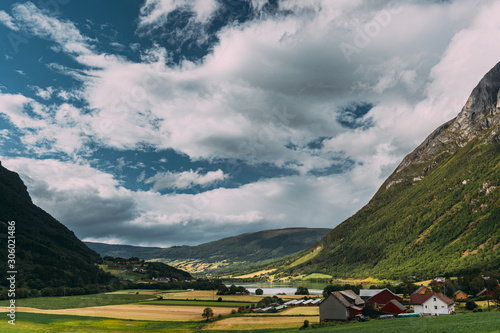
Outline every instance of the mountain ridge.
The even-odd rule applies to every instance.
[[[201,260],[205,263],[230,262],[254,262],[279,258],[301,251],[320,239],[332,229],[324,228],[286,228],[247,233],[194,246],[178,246],[169,248],[139,247],[127,245],[112,245],[100,243],[86,242],[89,247],[95,250],[103,256],[122,257],[126,258],[133,257],[138,257],[142,259],[163,259],[175,267],[183,267],[172,262],[178,260]]]
[[[500,62],[490,70],[473,90],[465,105],[455,118],[438,127],[416,149],[406,156],[366,205],[351,217],[332,230],[326,237],[297,256],[283,262],[279,271],[288,274],[318,272],[335,276],[395,278],[405,278],[410,275],[427,276],[450,274],[459,274],[469,271],[481,271],[500,268],[500,194],[498,190],[500,184]]]
[[[15,268],[17,272],[16,283],[18,288],[24,287],[32,289],[41,289],[47,287],[80,287],[90,284],[96,284],[107,280],[106,274],[98,269],[95,265],[100,259],[99,255],[80,241],[71,230],[53,218],[50,214],[33,204],[27,188],[17,173],[5,169],[0,162],[0,233],[2,238],[7,238],[7,223],[15,220],[15,230],[12,234],[15,238]],[[7,246],[2,246],[0,253],[2,257],[7,258]],[[7,271],[6,260],[0,262],[3,275]],[[1,285],[6,285],[6,280],[2,279]]]

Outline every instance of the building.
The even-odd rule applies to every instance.
[[[412,293],[415,294],[425,294],[432,293],[432,291],[427,286],[421,285],[417,290]]]
[[[486,288],[484,288],[484,289],[480,291],[480,292],[476,294],[476,298],[483,297],[489,297],[493,296],[493,292]]]
[[[360,297],[367,303],[371,303],[375,307],[386,304],[392,300],[396,300],[400,302],[404,300],[399,296],[388,289],[384,288],[385,289],[364,289],[360,290]]]
[[[410,297],[410,305],[413,305],[414,312],[418,313],[422,313],[426,315],[443,315],[450,314],[454,312],[454,301],[445,296],[441,293],[437,294],[433,293],[434,294],[412,294]]]
[[[467,300],[468,296],[466,293],[460,290],[459,290],[455,292],[454,295],[455,300]]]
[[[351,290],[346,290],[344,291],[338,291],[330,293],[319,305],[320,315],[320,321],[337,320],[347,320],[355,317],[360,314],[365,304],[366,303]]]
[[[379,311],[395,315],[398,315],[402,313],[407,313],[407,308],[399,302],[398,301],[393,299],[380,308]]]

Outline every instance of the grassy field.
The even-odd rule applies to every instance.
[[[273,272],[277,269],[272,269],[268,270],[263,270],[252,273],[247,274],[238,276],[234,276],[231,278],[240,279],[244,279],[251,278],[257,276],[259,276],[263,274],[268,274]]]
[[[15,326],[8,324],[6,320],[0,321],[0,332],[7,332],[23,333],[40,332],[46,333],[57,332],[90,332],[94,333],[107,332],[194,332],[199,331],[203,324],[195,322],[165,322],[124,320],[104,318],[62,315],[57,315],[30,313],[17,313],[16,324]]]
[[[230,318],[210,323],[203,330],[216,330],[243,331],[265,329],[299,328],[303,324],[304,320],[308,320],[311,322],[315,322],[319,321],[319,317],[287,317],[269,316],[257,317],[251,316],[253,317],[238,317]]]
[[[143,318],[139,320],[116,319],[112,314],[108,312],[108,318],[99,318],[87,316],[44,314],[17,312],[16,326],[9,325],[6,319],[0,321],[0,332],[89,332],[93,333],[107,332],[200,332],[198,331],[219,333],[228,332],[262,333],[279,332],[299,332],[298,328],[308,319],[311,324],[319,322],[319,317],[310,311],[318,311],[317,307],[294,308],[284,312],[277,316],[267,315],[257,316],[251,315],[231,317],[205,324],[201,317],[200,308],[195,311],[195,315],[190,321],[147,320]],[[416,318],[410,318],[383,320],[374,320],[362,323],[341,323],[333,326],[313,329],[314,333],[334,332],[373,333],[427,332],[452,333],[490,333],[494,332],[500,333],[500,312],[493,312],[489,313],[473,313],[462,315]],[[185,311],[186,307],[164,306],[156,306],[156,308],[181,308]]]
[[[61,309],[53,310],[28,308],[20,307],[15,309],[20,312],[36,313],[56,315],[64,315],[83,316],[103,318],[128,319],[133,320],[168,321],[198,321],[203,320],[201,315],[206,306],[164,306],[144,304],[126,304],[122,305],[112,305],[104,306],[68,309]],[[223,307],[213,307],[214,316],[229,314],[235,308]],[[0,309],[0,312],[6,312],[6,309]]]
[[[223,301],[239,302],[243,302],[247,304],[256,303],[261,300],[263,296],[253,296],[248,295],[244,296],[228,295],[216,295],[216,291],[186,291],[188,292],[161,294],[164,299],[189,300],[195,300],[216,301],[220,296]]]
[[[156,300],[158,301],[146,302],[142,302],[143,304],[158,305],[163,305],[194,306],[217,307],[232,307],[232,308],[245,306],[253,303],[245,302],[235,302],[225,301],[223,302],[203,300],[163,300]]]
[[[487,333],[500,332],[500,312],[493,312],[489,313],[475,313],[460,315],[445,316],[417,318],[409,318],[382,320],[374,320],[369,322],[342,324],[332,327],[322,328],[313,330],[314,333],[333,332],[374,333],[382,333],[419,332],[425,333],[429,332],[450,333]]]
[[[98,294],[75,296],[51,297],[34,298],[20,299],[16,300],[16,306],[21,307],[27,307],[41,309],[62,309],[79,308],[100,306],[109,305],[114,305],[134,303],[155,298],[154,295],[148,294],[138,294],[132,293],[133,294],[103,293]],[[0,301],[0,307],[7,306],[9,300]]]

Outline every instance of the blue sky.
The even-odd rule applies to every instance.
[[[500,1],[464,1],[192,0],[112,0],[100,1],[52,0],[44,1],[1,1],[0,12],[0,158],[4,166],[21,174],[35,203],[64,223],[82,239],[125,244],[165,246],[197,244],[247,232],[297,226],[333,228],[366,204],[388,175],[434,128],[457,115],[473,87],[500,59]]]

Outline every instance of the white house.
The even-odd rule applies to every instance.
[[[425,315],[444,315],[451,314],[454,310],[454,301],[440,293],[438,294],[434,293],[432,294],[412,294],[410,298],[410,304],[413,305],[414,311],[416,313],[422,313]]]

